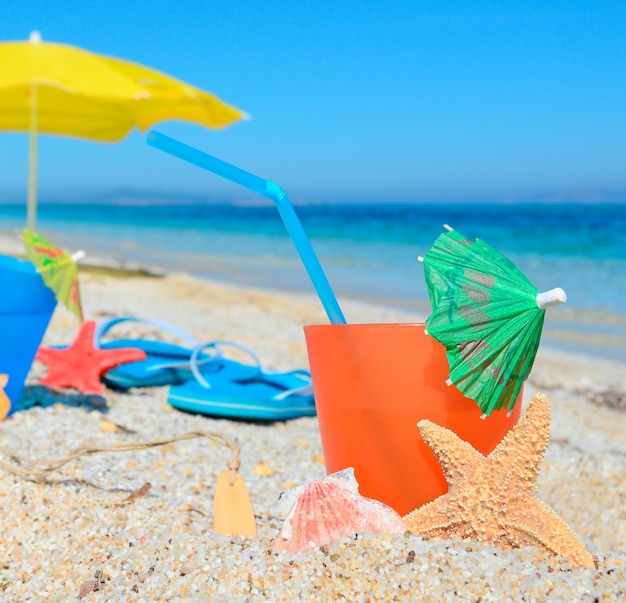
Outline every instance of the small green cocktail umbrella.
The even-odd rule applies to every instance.
[[[75,314],[82,324],[84,320],[80,296],[78,277],[78,267],[76,261],[85,255],[82,250],[70,255],[37,233],[23,228],[22,237],[25,248],[26,255],[41,275],[45,285],[53,291],[57,300],[64,304],[68,310]]]
[[[566,302],[565,292],[560,287],[541,294],[527,278],[509,259],[482,240],[470,240],[446,225],[447,231],[439,236],[432,247],[422,258],[432,311],[426,322],[427,332],[445,346],[450,370],[450,381],[466,396],[476,401],[485,415],[502,408],[512,409],[524,382],[530,373],[540,341],[546,307]]]

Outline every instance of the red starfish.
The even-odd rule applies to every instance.
[[[105,350],[96,347],[94,343],[95,321],[85,321],[71,346],[64,348],[54,348],[42,346],[37,350],[36,359],[48,365],[48,373],[40,379],[40,384],[52,387],[70,387],[86,394],[101,394],[105,391],[99,378],[110,369],[121,364],[147,359],[145,352],[139,349],[131,348],[122,348]]]

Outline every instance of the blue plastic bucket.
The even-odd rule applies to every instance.
[[[32,262],[7,256],[0,255],[0,375],[8,375],[8,380],[4,386],[4,391],[10,403],[9,413],[13,411],[23,389],[25,381],[56,306],[56,299],[54,294],[46,285]],[[7,414],[6,401],[0,390],[0,419]]]

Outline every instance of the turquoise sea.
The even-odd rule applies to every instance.
[[[568,304],[548,311],[542,342],[548,345],[626,361],[626,204],[350,204],[338,205],[302,205],[295,208],[339,300],[350,296],[415,310],[419,317],[428,314],[429,304],[421,265],[415,258],[426,253],[446,222],[469,238],[481,238],[509,257],[540,291],[560,286],[568,293]],[[285,290],[312,291],[312,286],[274,206],[258,205],[191,203],[139,203],[41,204],[38,211],[38,232],[70,250],[81,248],[94,255],[136,261],[224,281]],[[25,225],[24,205],[0,205],[0,231],[6,234]]]

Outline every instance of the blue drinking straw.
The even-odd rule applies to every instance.
[[[345,324],[346,321],[336,298],[316,255],[293,207],[284,190],[276,183],[263,179],[201,151],[155,131],[151,131],[147,138],[148,144],[179,158],[221,176],[255,192],[273,201],[306,269],[314,287],[332,324]]]

